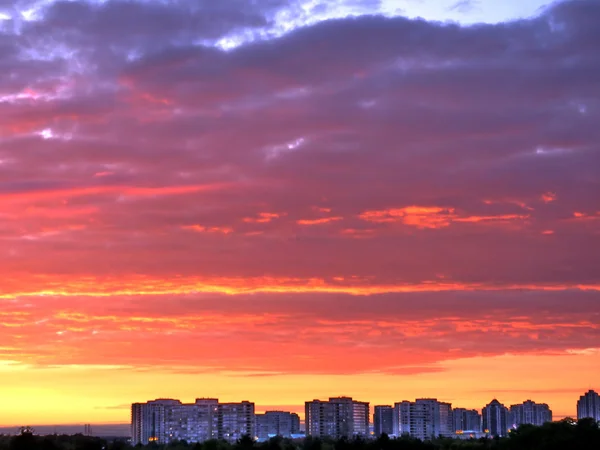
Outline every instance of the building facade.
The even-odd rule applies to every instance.
[[[287,437],[292,437],[292,435],[299,433],[299,416],[295,413],[280,411],[268,411],[263,414],[258,414],[255,416],[256,422],[256,437],[261,441],[269,439],[276,436]]]
[[[407,401],[403,401],[394,404],[393,417],[393,435],[397,437],[410,435],[411,431],[411,412],[413,403]]]
[[[540,426],[547,422],[552,422],[552,412],[547,404],[539,404],[530,400],[526,400],[523,404],[511,405],[510,408],[510,425],[515,428],[524,424],[528,424]]]
[[[209,402],[206,400],[199,400],[195,404],[179,404],[173,405],[165,409],[165,419],[166,441],[171,442],[181,440],[185,440],[189,442],[202,442],[209,439],[215,438],[217,434],[217,410],[218,400],[213,400]],[[208,402],[206,403],[197,403],[199,402]]]
[[[482,414],[483,432],[492,436],[498,436],[502,437],[507,435],[508,433],[510,419],[509,418],[509,410],[497,400],[495,399],[482,409]]]
[[[416,399],[415,402],[404,401],[395,404],[393,414],[393,434],[396,436],[408,435],[423,440],[432,439],[440,436],[452,436],[454,433],[452,405],[444,402],[440,402],[436,399]]]
[[[462,434],[480,433],[482,429],[481,421],[482,422],[480,413],[476,410],[461,408],[455,408],[453,411],[453,426],[455,433]]]
[[[352,401],[353,420],[352,433],[353,436],[365,436],[365,437],[370,435],[370,406],[369,402]]]
[[[327,401],[316,400],[310,401],[305,403],[305,421],[306,435],[317,437],[329,437],[338,439],[344,437],[349,437],[361,435],[366,437],[369,433],[369,403],[356,401],[349,397],[338,397],[331,398]]]
[[[384,405],[380,406],[375,406],[373,419],[374,425],[374,433],[377,438],[383,434],[390,435],[394,434],[393,423],[393,414],[394,410],[392,406]]]
[[[581,396],[577,404],[577,419],[592,418],[600,423],[600,395],[593,390],[589,390],[588,392]]]
[[[201,442],[211,439],[222,439],[232,442],[245,435],[253,436],[255,431],[254,418],[254,403],[245,401],[240,403],[219,403],[218,399],[196,399],[195,403],[189,404],[184,404],[178,400],[166,399],[160,399],[144,403],[136,403],[132,405],[131,423],[132,439],[133,445],[141,444],[146,445],[152,442],[164,444],[180,440],[185,440],[189,442]]]
[[[295,413],[291,413],[292,427],[292,432],[291,430],[292,435],[297,435],[301,434],[300,423],[300,419],[299,415]]]
[[[218,438],[230,442],[234,442],[245,435],[254,437],[255,427],[255,407],[254,403],[247,401],[243,401],[239,403],[220,403],[218,406],[218,417],[217,422]]]
[[[136,403],[132,404],[131,413],[131,431],[133,442],[146,444],[150,442],[154,442],[161,444],[168,442],[167,423],[167,417],[169,409],[181,405],[181,401],[170,399],[158,399],[144,403]]]
[[[453,410],[450,403],[442,402],[438,402],[439,418],[439,435],[446,437],[454,436]]]

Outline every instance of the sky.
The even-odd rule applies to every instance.
[[[478,410],[495,397],[507,405],[530,399],[549,403],[556,417],[574,416],[577,397],[590,388],[600,389],[600,55],[600,2],[594,0],[547,3],[537,1],[213,0],[0,1],[0,425],[129,422],[129,404],[165,396],[190,401],[198,397],[256,401],[258,411],[273,408],[303,412],[303,401],[345,394],[377,405],[429,396]]]

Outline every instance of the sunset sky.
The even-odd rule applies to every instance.
[[[303,401],[345,394],[378,405],[428,396],[478,410],[495,397],[507,405],[529,399],[549,403],[557,418],[576,414],[575,403],[584,390],[600,388],[600,1],[590,0],[548,4],[542,0],[188,0],[70,1],[0,0],[0,425],[128,422],[130,403],[164,396],[190,401],[197,397],[255,401],[259,410],[274,408],[303,412]]]

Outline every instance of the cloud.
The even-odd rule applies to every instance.
[[[335,216],[331,217],[326,217],[315,219],[305,219],[299,220],[296,222],[300,225],[319,225],[337,221],[341,220],[344,218],[338,216]]]
[[[547,192],[547,193],[542,194],[541,198],[544,203],[550,203],[556,200],[556,196],[555,194],[551,192]]]
[[[281,217],[281,215],[277,213],[259,212],[261,213],[258,213],[257,217],[249,217],[243,218],[244,222],[251,223],[267,223],[272,221]]]
[[[0,28],[0,268],[2,272],[2,357],[38,364],[130,364],[148,368],[160,354],[162,363],[182,371],[205,369],[276,373],[359,373],[367,368],[384,373],[435,372],[447,358],[517,354],[564,354],[596,347],[600,248],[597,228],[600,181],[598,2],[558,2],[533,19],[471,26],[415,20],[391,15],[354,15],[282,30],[281,1],[229,2],[55,2],[42,7],[32,19]]]
[[[371,296],[366,309],[364,299],[345,295],[286,294],[227,297],[218,294],[190,295],[174,300],[172,296],[155,296],[142,299],[122,296],[102,302],[83,297],[67,299],[52,296],[4,305],[0,313],[3,325],[2,340],[7,346],[5,355],[25,363],[39,365],[124,365],[143,368],[147,366],[170,368],[178,373],[220,370],[258,374],[359,373],[419,373],[441,371],[440,362],[461,358],[510,354],[567,354],[588,349],[600,342],[599,311],[596,294],[579,292],[524,293],[515,291],[510,293],[414,293]],[[564,302],[568,297],[570,304],[569,312],[564,311]],[[256,353],[248,349],[258,347],[264,350]],[[357,357],[349,359],[345,356],[349,351]],[[18,345],[18,353],[11,349],[13,343]],[[307,358],[319,364],[305,364]],[[220,352],[209,352],[216,346],[220,348]]]
[[[462,14],[468,13],[472,11],[478,7],[479,2],[475,0],[461,0],[449,7],[449,11],[456,11]]]
[[[504,223],[514,221],[521,221],[527,219],[529,215],[523,215],[509,214],[493,216],[458,216],[453,208],[422,206],[410,206],[402,208],[392,209],[381,211],[366,211],[360,215],[360,218],[369,222],[380,223],[401,222],[407,225],[422,229],[432,228],[431,229],[447,227],[452,223],[478,223],[497,222]]]

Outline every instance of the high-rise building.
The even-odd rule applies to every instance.
[[[191,404],[180,404],[172,405],[166,409],[165,416],[165,425],[167,441],[185,440],[189,442],[201,442],[218,437],[218,399],[196,399],[195,403]]]
[[[600,423],[600,395],[593,390],[589,390],[588,392],[581,396],[577,404],[577,419],[592,418]]]
[[[349,397],[338,397],[331,398],[327,401],[313,400],[305,403],[305,421],[306,435],[318,437],[330,437],[334,438],[349,437],[360,435],[367,436],[369,433],[369,403],[356,401]]]
[[[393,426],[393,407],[386,405],[381,406],[374,406],[374,415],[373,419],[374,425],[374,434],[378,437],[382,435],[382,434],[391,435],[394,433]]]
[[[133,403],[131,407],[131,434],[133,445],[137,445],[139,443],[143,443],[142,428],[143,404],[139,403]]]
[[[370,427],[370,409],[369,402],[352,401],[353,419],[352,435],[357,436],[368,436],[370,433],[369,425]]]
[[[510,419],[509,418],[509,410],[502,404],[498,400],[494,399],[482,409],[482,419],[484,432],[493,436],[506,436],[508,433]]]
[[[165,399],[160,399],[143,403],[136,403],[132,405],[131,429],[133,446],[139,443],[145,445],[151,442],[163,444],[179,440],[185,440],[189,442],[201,442],[211,439],[222,439],[230,441],[234,441],[245,435],[254,436],[254,404],[250,402],[220,404],[217,399],[196,399],[195,403],[189,404],[183,404],[179,400]]]
[[[255,406],[253,402],[243,401],[240,403],[220,403],[218,406],[218,438],[231,442],[238,440],[244,435],[253,436],[255,429],[254,418],[255,420]]]
[[[439,416],[439,435],[446,437],[454,435],[453,412],[452,407],[450,403],[442,402],[438,402]]]
[[[299,415],[295,413],[291,413],[291,432],[294,436],[301,433],[300,428],[300,419]]]
[[[455,408],[453,411],[453,415],[454,431],[463,433],[468,432],[481,433],[481,416],[477,410],[471,410],[463,408]]]
[[[158,399],[144,403],[136,403],[132,404],[131,413],[131,430],[133,445],[140,443],[145,445],[152,441],[160,444],[168,443],[166,416],[169,408],[181,405],[180,400],[166,399]]]
[[[297,414],[283,411],[268,411],[263,414],[256,414],[256,435],[259,440],[265,440],[276,436],[289,437],[299,432],[299,418]]]
[[[413,403],[407,401],[403,401],[394,404],[393,419],[393,434],[397,437],[411,434],[411,412],[413,408]]]
[[[539,404],[527,399],[523,404],[511,405],[510,408],[510,426],[517,427],[524,424],[528,424],[540,426],[547,422],[552,422],[552,412],[547,404]]]
[[[422,440],[431,439],[440,436],[451,436],[454,434],[452,418],[452,411],[451,404],[437,401],[437,399],[418,399],[414,402],[403,401],[394,405],[393,420],[393,428],[395,436],[408,435]]]

